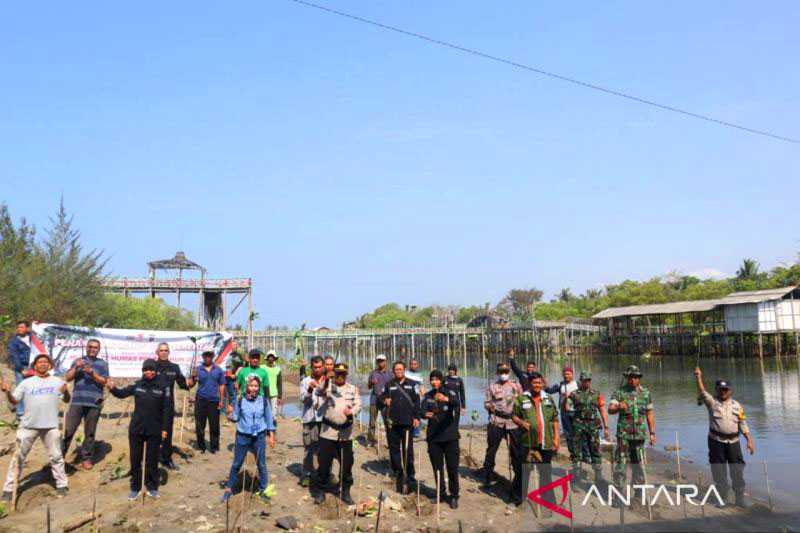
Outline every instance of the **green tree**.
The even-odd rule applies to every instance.
[[[742,263],[736,274],[737,279],[742,280],[750,280],[754,279],[758,275],[759,269],[759,263],[753,259],[745,258]]]

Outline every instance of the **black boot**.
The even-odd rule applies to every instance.
[[[396,477],[396,491],[401,494],[403,494],[404,488],[404,480],[401,474]]]
[[[597,488],[602,492],[607,492],[608,485],[606,481],[603,476],[602,468],[594,468],[594,483]]]
[[[484,488],[488,488],[491,484],[492,477],[493,471],[488,469],[484,469],[481,480],[482,481],[482,485]]]
[[[451,509],[455,509],[454,510],[458,508],[458,497],[454,496],[453,495],[450,499],[449,504]]]
[[[320,490],[316,490],[318,491],[314,491],[313,498],[314,503],[317,505],[323,504],[325,500],[325,496],[324,491]]]
[[[348,505],[352,505],[355,503],[354,502],[351,497],[350,492],[350,486],[343,486],[342,489],[341,501],[346,504]]]
[[[583,480],[583,475],[582,466],[578,463],[572,463],[572,473],[573,479],[572,481],[574,485],[580,484]]]

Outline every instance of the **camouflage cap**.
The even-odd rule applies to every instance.
[[[345,374],[349,372],[347,363],[339,362],[334,368],[334,372],[337,373],[345,373]]]
[[[642,373],[637,365],[631,365],[629,366],[628,366],[623,374],[626,377],[642,377]]]
[[[580,374],[580,380],[590,380],[592,379],[592,375],[591,372],[587,371],[582,371]]]

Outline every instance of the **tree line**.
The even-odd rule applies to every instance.
[[[355,320],[352,325],[364,328],[377,328],[456,324],[466,324],[478,316],[487,315],[497,319],[512,321],[529,321],[534,317],[538,320],[562,320],[568,318],[588,318],[607,308],[679,301],[713,299],[720,298],[734,292],[775,288],[800,284],[800,259],[793,265],[780,265],[764,271],[756,260],[748,258],[743,260],[735,275],[725,279],[706,279],[674,272],[643,281],[627,280],[617,284],[609,284],[599,288],[588,289],[578,296],[569,288],[563,288],[549,301],[543,301],[544,292],[534,287],[509,290],[502,299],[495,304],[488,303],[469,306],[454,306],[402,307],[395,303],[385,304]]]
[[[107,260],[103,251],[85,248],[81,241],[81,234],[75,227],[73,218],[67,212],[62,201],[58,211],[41,234],[24,219],[15,224],[7,205],[0,203],[0,337],[5,337],[12,332],[17,320],[28,320],[94,327],[110,327],[144,329],[196,329],[191,313],[166,304],[160,299],[126,298],[105,292],[101,284],[107,273]]]

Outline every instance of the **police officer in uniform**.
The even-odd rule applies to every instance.
[[[405,363],[401,361],[396,361],[393,366],[394,378],[386,384],[384,391],[380,398],[381,402],[387,407],[387,418],[389,426],[387,433],[390,455],[391,467],[396,478],[397,491],[403,494],[407,493],[411,485],[416,485],[414,463],[414,441],[410,434],[414,428],[419,427],[421,418],[420,399],[417,393],[418,384],[405,376]]]
[[[444,386],[448,389],[453,391],[458,395],[461,408],[460,414],[464,414],[466,411],[466,397],[464,381],[458,374],[458,368],[456,364],[452,363],[448,366],[448,372],[445,377]]]
[[[315,388],[313,394],[321,404],[322,424],[319,439],[318,469],[311,491],[316,504],[324,503],[324,490],[330,478],[332,461],[335,457],[340,461],[341,475],[340,480],[342,502],[349,505],[354,504],[349,491],[353,483],[352,469],[354,460],[353,453],[353,422],[361,408],[361,400],[358,388],[351,383],[347,383],[348,365],[344,363],[338,363],[334,368],[334,380],[326,380],[322,385]]]
[[[634,485],[644,484],[644,471],[642,465],[645,441],[649,438],[650,445],[656,445],[656,437],[653,404],[649,390],[640,384],[642,373],[636,365],[630,365],[623,374],[627,383],[613,393],[609,406],[609,414],[618,414],[617,429],[617,443],[614,456],[615,462],[613,472],[615,486],[622,491],[627,481],[627,465],[630,461],[632,467],[632,480]]]
[[[734,492],[736,506],[743,508],[749,507],[744,495],[745,483],[743,473],[745,464],[740,445],[739,434],[746,438],[748,452],[752,455],[755,451],[754,445],[746,420],[744,409],[737,401],[732,399],[732,390],[729,382],[725,380],[716,380],[715,397],[708,393],[703,382],[701,369],[696,366],[694,373],[700,401],[707,407],[709,414],[709,433],[708,438],[709,460],[715,485],[723,501],[726,501],[729,491],[728,477],[726,466],[730,470],[731,486]]]
[[[609,439],[608,418],[603,394],[591,388],[592,377],[590,372],[584,370],[580,375],[580,388],[567,396],[566,409],[572,414],[573,424],[573,433],[572,437],[577,455],[572,465],[574,478],[576,483],[581,482],[582,472],[580,468],[579,461],[591,463],[595,474],[595,484],[603,486],[605,484],[602,475],[599,430],[602,426],[605,440]]]
[[[518,427],[512,419],[512,413],[516,397],[522,393],[522,388],[518,383],[510,381],[510,367],[505,363],[498,363],[497,368],[497,379],[486,391],[484,406],[489,413],[489,423],[487,427],[487,446],[483,468],[483,486],[489,486],[494,469],[496,455],[499,447],[503,440],[506,439],[509,452],[509,460],[513,466],[514,474],[512,483],[512,499],[516,500],[519,496],[521,465],[519,454]]]
[[[175,411],[175,382],[181,389],[189,390],[193,383],[191,377],[187,380],[183,375],[179,366],[169,360],[170,349],[168,343],[160,343],[157,348],[156,373],[161,385],[167,391],[167,420],[166,424],[167,430],[166,438],[161,442],[160,461],[163,466],[171,470],[179,470],[178,466],[172,460],[173,447],[172,442]],[[187,416],[184,412],[182,416]]]
[[[522,504],[528,492],[528,481],[534,464],[538,465],[539,486],[543,487],[551,483],[552,479],[551,461],[559,446],[558,412],[554,403],[548,395],[540,394],[545,384],[542,375],[534,371],[530,376],[529,385],[524,393],[516,397],[513,409],[512,420],[520,429],[520,440],[521,478],[518,495],[515,499],[517,504]],[[553,492],[549,491],[542,496],[549,501],[553,501]]]

